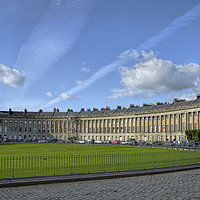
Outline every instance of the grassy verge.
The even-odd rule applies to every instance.
[[[49,144],[7,144],[5,145],[0,145],[0,178],[20,177],[37,176],[59,175],[68,174],[90,173],[129,170],[144,169],[173,166],[197,163],[200,163],[200,152],[194,152],[179,150],[175,150],[151,148],[147,148],[124,146],[98,145],[83,145]]]

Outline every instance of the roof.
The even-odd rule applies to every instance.
[[[26,116],[39,116],[43,117],[47,116],[51,117],[52,116],[62,116],[67,118],[68,117],[90,116],[97,115],[105,115],[116,114],[133,112],[144,111],[152,111],[158,109],[176,108],[179,107],[190,105],[200,104],[200,98],[196,98],[198,99],[187,101],[182,101],[176,102],[169,104],[169,103],[153,105],[151,104],[143,104],[143,106],[142,107],[136,106],[131,106],[130,108],[126,108],[120,109],[120,108],[109,110],[111,109],[104,109],[91,111],[89,110],[77,112],[73,112],[72,110],[68,110],[67,112],[42,112],[44,111],[38,112],[28,112],[27,111]],[[0,116],[9,116],[10,112],[11,114],[11,116],[24,116],[24,111],[13,111],[9,110],[11,111],[0,111]]]

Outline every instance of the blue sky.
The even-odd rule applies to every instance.
[[[144,103],[171,102],[174,97],[179,98],[194,99],[196,94],[200,92],[200,38],[200,4],[199,0],[90,0],[0,0],[0,24],[1,28],[0,37],[0,91],[1,95],[0,102],[0,110],[23,110],[27,108],[30,112],[41,108],[45,111],[52,111],[54,107],[59,108],[61,112],[71,108],[77,112],[82,108],[101,108],[107,106],[114,108],[118,105],[127,107],[131,104],[141,105]]]

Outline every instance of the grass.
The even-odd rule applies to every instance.
[[[21,177],[33,176],[54,175],[70,174],[91,173],[107,171],[116,171],[142,169],[154,168],[190,164],[200,162],[200,152],[194,152],[179,150],[162,149],[154,148],[147,148],[127,146],[97,145],[49,144],[4,144],[0,146],[0,178]]]

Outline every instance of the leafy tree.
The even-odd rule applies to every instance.
[[[187,141],[188,140],[200,141],[200,130],[194,129],[192,130],[186,130],[185,133],[187,137]]]

